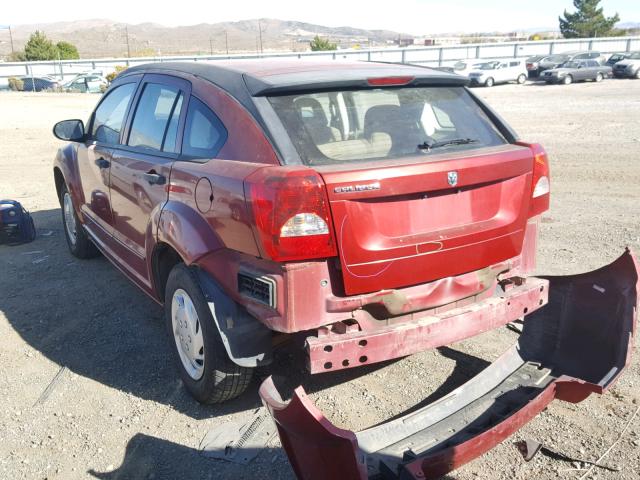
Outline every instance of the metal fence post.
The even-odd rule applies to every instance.
[[[626,52],[630,52],[631,50],[631,42],[632,42],[630,38],[628,40],[627,38],[626,45]]]
[[[549,53],[551,56],[554,52],[554,50],[555,42],[551,41],[549,45]]]
[[[401,54],[401,62],[402,64],[406,63],[406,49],[402,49]]]
[[[475,58],[478,59],[480,58],[480,47],[478,44],[475,48]]]
[[[514,58],[517,58],[518,56],[518,50],[519,46],[516,42],[516,44],[514,44],[513,55]]]
[[[370,63],[371,59],[371,51],[370,48],[367,52],[367,61],[369,61]]]
[[[439,49],[438,64],[438,66],[442,66],[443,58],[444,54],[444,50],[441,46]]]

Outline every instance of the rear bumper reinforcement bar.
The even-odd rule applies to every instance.
[[[549,304],[527,317],[518,343],[477,376],[439,400],[403,416],[357,433],[335,427],[314,405],[300,386],[288,403],[283,402],[271,376],[261,385],[260,394],[276,423],[283,446],[299,479],[339,478],[353,480],[379,476],[390,479],[422,479],[436,478],[459,467],[494,447],[537,415],[554,399],[577,403],[594,393],[601,393],[612,385],[630,360],[636,321],[640,286],[637,261],[629,250],[610,265],[586,274],[549,278]]]
[[[321,328],[316,336],[308,337],[306,341],[308,357],[308,368],[311,373],[318,373],[348,368],[393,359],[449,344],[499,327],[533,312],[548,302],[548,280],[529,276],[521,285],[513,286],[500,295],[491,297],[469,305],[444,312],[427,314],[415,321],[399,323],[370,330],[358,330],[355,324],[353,331],[346,330],[340,333]]]

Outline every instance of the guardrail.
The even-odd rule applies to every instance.
[[[208,61],[257,58],[340,59],[420,64],[430,66],[443,66],[459,60],[487,58],[521,58],[537,55],[546,55],[575,50],[596,50],[605,54],[625,51],[640,50],[640,36],[618,37],[492,43],[464,44],[441,46],[395,48],[369,49],[357,49],[315,52],[285,52],[254,54],[209,55],[92,59],[26,62],[12,62],[0,63],[0,88],[7,88],[7,79],[14,76],[19,77],[50,75],[64,79],[89,70],[100,71],[104,74],[111,72],[119,65],[128,66],[154,62],[177,61]]]

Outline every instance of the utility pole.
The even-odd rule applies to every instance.
[[[13,55],[15,53],[14,49],[14,45],[12,35],[11,27],[10,24],[8,28],[9,30],[10,41],[11,47],[11,51]]]
[[[127,58],[131,58],[130,47],[128,29],[128,25],[125,25],[125,29],[127,48]]]
[[[227,30],[224,31],[225,35],[225,42],[227,56],[229,53],[228,38],[228,34]]]
[[[262,55],[263,51],[262,34],[261,21],[259,18],[258,22],[259,38],[260,48],[260,52]]]
[[[213,55],[213,46],[212,37],[209,37],[210,49],[210,54]]]

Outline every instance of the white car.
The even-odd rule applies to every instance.
[[[485,60],[473,59],[467,60],[461,60],[452,65],[453,73],[464,76],[468,76],[470,72],[471,72],[479,68],[479,66],[485,62]]]
[[[499,83],[516,82],[519,84],[525,83],[528,75],[525,60],[500,60],[488,61],[479,65],[478,67],[469,73],[469,78],[472,86],[481,85],[489,87]]]
[[[90,73],[86,74],[80,74],[70,81],[64,84],[63,87],[66,90],[87,93],[99,93],[103,91],[103,87],[107,87],[109,83],[107,79],[97,74]]]

